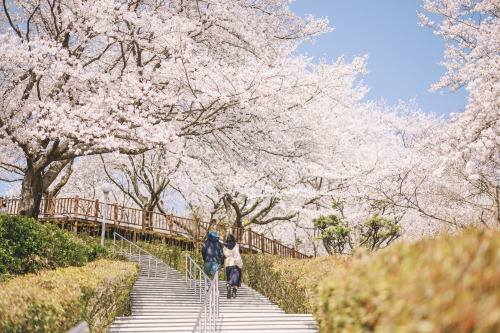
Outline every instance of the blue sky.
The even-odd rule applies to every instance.
[[[333,32],[317,37],[315,46],[308,43],[301,46],[299,51],[317,59],[325,57],[331,61],[345,54],[349,60],[356,56],[368,54],[367,68],[371,72],[363,78],[364,84],[371,89],[366,98],[370,100],[379,100],[383,98],[391,105],[397,103],[399,99],[407,101],[415,97],[422,110],[428,113],[433,112],[439,115],[445,115],[462,110],[467,102],[467,92],[463,88],[451,94],[446,91],[443,96],[438,92],[429,92],[431,85],[439,80],[446,70],[438,63],[443,60],[445,43],[441,37],[434,35],[430,29],[418,26],[418,12],[424,12],[421,0],[297,0],[291,6],[292,10],[301,17],[308,13],[318,17],[329,17],[330,25],[336,27]]]

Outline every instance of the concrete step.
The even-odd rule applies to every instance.
[[[149,304],[166,305],[170,304],[172,305],[179,304],[177,305],[190,304],[197,304],[202,305],[198,298],[194,299],[190,298],[191,299],[180,298],[182,299],[174,298],[170,298],[166,299],[132,299],[132,305],[142,305]],[[236,307],[244,305],[254,306],[257,305],[268,306],[272,306],[277,307],[277,305],[270,302],[266,302],[254,301],[251,300],[247,301],[243,299],[237,301],[233,299],[223,299],[220,296],[219,302],[219,306],[226,306],[230,307],[232,306]]]
[[[108,330],[109,333],[122,332],[192,332],[199,315],[202,305],[200,301],[200,287],[202,287],[201,302],[205,296],[205,280],[188,280],[179,272],[160,264],[156,267],[155,260],[145,255],[132,255],[126,255],[131,260],[138,262],[141,266],[140,274],[131,293],[132,315],[128,317],[117,317]],[[316,322],[311,314],[285,314],[281,308],[262,295],[251,288],[243,284],[238,290],[236,298],[226,299],[226,285],[225,281],[219,281],[219,317],[214,331],[221,333],[260,333],[264,332],[281,333],[318,333]],[[195,285],[198,290],[195,294]]]
[[[233,332],[242,333],[288,333],[318,333],[318,328],[300,328],[296,327],[290,328],[284,328],[280,327],[278,328],[274,328],[270,331],[268,327],[258,328],[242,328],[241,325],[235,325],[232,327],[221,327],[217,326],[215,330],[218,333],[235,333]],[[127,332],[142,333],[155,332],[153,333],[189,332],[193,332],[193,327],[148,327],[144,328],[126,327],[111,327],[106,331],[109,333]]]
[[[132,299],[132,304],[138,306],[150,304],[161,305],[175,305],[177,304],[181,306],[187,304],[202,305],[198,298],[194,299],[177,299],[173,298],[171,299],[162,299],[152,300],[142,299],[140,300]],[[249,301],[245,302],[243,299],[240,301],[233,301],[233,299],[229,299],[221,300],[221,296],[219,299],[219,307],[234,307],[236,308],[242,306],[257,306],[259,305],[269,307],[278,307],[277,305],[272,303],[266,302]]]
[[[188,308],[201,308],[202,304],[198,303],[171,304],[171,305],[163,303],[145,303],[141,304],[133,303],[133,309],[161,308],[168,309],[175,308],[179,309]],[[219,305],[219,307],[225,310],[230,311],[230,310],[237,311],[240,309],[266,309],[273,310],[280,309],[277,305],[259,304],[248,305],[242,304],[237,304],[235,305],[231,305],[223,306]]]
[[[295,322],[314,323],[314,318],[310,315],[306,317],[298,316],[287,314],[265,313],[257,316],[249,314],[231,313],[225,313],[224,315],[220,314],[220,320],[224,322],[258,322],[264,320],[271,322]],[[115,318],[115,323],[153,323],[176,322],[188,322],[197,319],[198,314],[187,314],[184,316],[175,317],[165,316],[141,316],[119,317]]]
[[[132,313],[136,315],[145,314],[151,314],[155,313],[162,314],[170,314],[186,312],[193,312],[197,313],[201,310],[201,306],[194,306],[190,307],[176,308],[171,308],[157,307],[159,308],[151,307],[140,307],[132,310]],[[232,310],[234,309],[229,310],[223,309],[219,309],[219,312],[224,312],[231,311],[234,313],[270,313],[268,312],[283,313],[284,315],[284,311],[278,308],[276,309],[251,308],[240,308]]]
[[[176,294],[174,290],[173,292],[163,292],[151,293],[135,292],[131,295],[132,299],[139,300],[149,300],[172,299],[187,300],[200,298],[200,293],[194,294],[194,292],[190,293],[182,292]],[[223,293],[219,293],[219,297],[222,301],[226,302],[230,301],[239,302],[245,300],[256,302],[265,302],[270,303],[269,299],[261,298],[256,296],[243,293],[238,293],[236,298],[232,298],[228,299],[225,292]],[[202,291],[201,298],[203,299],[205,298],[205,294]]]
[[[229,322],[222,319],[218,319],[217,326],[222,328],[226,328],[230,326],[236,326],[243,327],[247,329],[262,329],[267,327],[268,330],[278,328],[284,328],[293,329],[298,328],[317,329],[315,321],[284,321],[286,320],[278,321],[241,321],[236,319],[233,321]],[[137,328],[156,327],[161,328],[184,327],[192,329],[196,323],[197,317],[190,320],[174,321],[175,320],[158,322],[135,322],[131,323],[125,322],[118,322],[113,324],[110,328]]]
[[[290,320],[297,320],[314,321],[313,315],[308,314],[287,314],[270,312],[268,313],[262,313],[257,316],[250,313],[226,313],[220,314],[220,318],[250,320],[260,320],[261,318],[267,320],[283,319]],[[151,321],[160,320],[178,319],[191,318],[198,318],[198,313],[183,313],[185,314],[180,314],[173,317],[167,314],[155,315],[137,316],[121,317],[117,317],[115,321],[142,320],[153,320]]]

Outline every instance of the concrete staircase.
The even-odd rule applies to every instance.
[[[168,279],[165,279],[166,267],[155,267],[147,256],[142,255],[140,259],[141,269],[140,275],[134,286],[131,296],[132,300],[132,316],[126,317],[117,317],[108,330],[109,333],[120,332],[192,332],[201,307],[199,300],[199,294],[195,296],[193,290],[188,288],[184,275],[169,268]],[[219,287],[220,292],[219,301],[220,306],[219,310],[220,314],[215,332],[224,332],[255,333],[261,332],[290,333],[308,333],[317,332],[316,323],[310,314],[287,314],[265,297],[244,284],[238,291],[236,298],[227,299],[225,282],[221,281]],[[132,261],[139,261],[139,256],[133,254],[128,258]]]

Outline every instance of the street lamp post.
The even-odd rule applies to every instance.
[[[103,217],[102,228],[101,241],[101,245],[104,246],[105,228],[106,219],[107,211],[107,199],[108,195],[112,188],[110,183],[104,183],[101,188],[104,194],[104,202]]]

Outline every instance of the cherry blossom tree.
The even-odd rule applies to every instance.
[[[464,111],[454,115],[442,137],[441,144],[442,153],[449,158],[447,168],[460,178],[464,178],[475,189],[470,191],[477,198],[482,197],[475,205],[487,207],[483,212],[489,211],[492,218],[500,225],[499,204],[500,164],[500,8],[497,0],[472,1],[468,0],[424,0],[424,9],[440,16],[442,22],[434,22],[424,15],[420,14],[422,25],[430,27],[447,41],[445,55],[446,61],[442,63],[448,70],[438,83],[434,84],[432,89],[437,90],[448,87],[451,92],[464,86],[470,94]],[[464,203],[470,202],[466,197],[461,196]]]
[[[407,105],[402,103],[396,107],[384,112],[389,116],[387,126],[392,131],[393,144],[387,145],[384,155],[388,157],[380,162],[381,170],[364,179],[357,187],[371,189],[371,193],[365,192],[366,200],[376,202],[384,202],[397,214],[402,214],[401,223],[407,235],[420,236],[437,234],[445,230],[452,231],[470,227],[494,227],[498,225],[498,194],[490,187],[485,174],[478,179],[471,178],[467,159],[449,157],[442,147],[448,144],[448,135],[451,125],[442,119],[423,113],[414,102]],[[481,172],[475,168],[474,173]]]
[[[307,63],[304,59],[293,59],[289,57],[299,43],[329,30],[326,19],[298,18],[288,9],[288,1],[276,0],[158,1],[73,0],[69,1],[12,0],[3,2],[0,24],[0,144],[2,150],[19,149],[23,154],[24,172],[19,213],[28,216],[37,217],[42,191],[42,176],[55,162],[73,159],[80,156],[118,152],[125,154],[139,154],[156,147],[182,145],[187,138],[219,135],[234,141],[245,141],[269,114],[282,112],[297,102],[295,97],[307,83],[302,81]]]
[[[393,172],[397,174],[401,157],[408,155],[411,147],[419,140],[425,138],[425,133],[430,132],[436,120],[424,118],[422,113],[405,120],[398,118],[405,116],[394,112],[387,114],[372,104],[360,104],[365,89],[354,85],[356,74],[363,73],[362,58],[359,63],[343,64],[342,70],[331,65],[325,66],[325,77],[321,77],[321,82],[325,83],[324,89],[308,103],[301,106],[303,118],[295,117],[296,122],[300,120],[302,132],[308,134],[307,154],[286,161],[281,159],[270,162],[257,159],[255,164],[263,167],[267,174],[258,168],[252,172],[250,168],[230,168],[228,163],[210,165],[217,171],[221,171],[218,179],[199,172],[200,168],[193,168],[197,172],[186,177],[195,184],[188,198],[198,195],[194,207],[204,207],[201,211],[212,212],[211,217],[219,215],[221,220],[239,221],[259,231],[269,233],[289,245],[299,245],[309,251],[320,253],[314,240],[314,230],[313,219],[323,214],[331,213],[331,201],[342,198],[346,203],[344,213],[346,223],[360,234],[355,237],[357,243],[362,242],[363,224],[381,214],[380,219],[395,221],[411,231],[412,235],[425,234],[418,229],[430,221],[429,217],[415,216],[413,208],[394,205],[377,192],[379,181]],[[278,203],[270,212],[270,216],[286,217],[262,226],[259,222],[252,223],[252,211],[259,211],[255,205],[273,200]],[[280,172],[269,172],[271,166]]]
[[[100,166],[104,171],[109,180],[121,191],[129,197],[140,208],[148,212],[157,210],[164,214],[165,212],[161,204],[162,194],[170,183],[172,175],[180,165],[180,159],[172,158],[173,156],[162,153],[157,150],[153,150],[137,155],[127,155],[116,158],[105,156],[100,156],[102,163]],[[166,159],[168,155],[171,159]]]
[[[217,218],[223,221],[232,221],[237,226],[250,225],[254,228],[264,224],[276,225],[275,221],[294,221],[302,207],[313,203],[318,195],[313,187],[305,186],[306,183],[313,182],[313,178],[324,177],[326,171],[323,166],[328,164],[326,151],[335,151],[338,142],[332,147],[331,141],[325,140],[324,133],[336,132],[335,137],[342,137],[348,119],[355,121],[362,110],[357,111],[355,106],[364,96],[366,89],[357,83],[357,78],[364,73],[364,58],[356,58],[350,64],[342,58],[332,64],[322,63],[312,68],[316,83],[316,88],[313,94],[296,107],[287,111],[289,118],[282,115],[280,124],[275,124],[269,128],[268,139],[254,142],[250,145],[225,144],[223,149],[232,150],[232,154],[217,154],[221,156],[233,156],[228,160],[221,158],[210,162],[196,158],[185,163],[201,164],[186,169],[182,183],[178,188],[192,207],[204,207],[203,211],[210,212],[210,218]],[[358,122],[350,124],[349,128],[361,137],[364,127],[360,127]],[[195,151],[202,156],[209,156],[207,152],[200,153],[200,148],[196,147],[188,156],[195,156]]]

